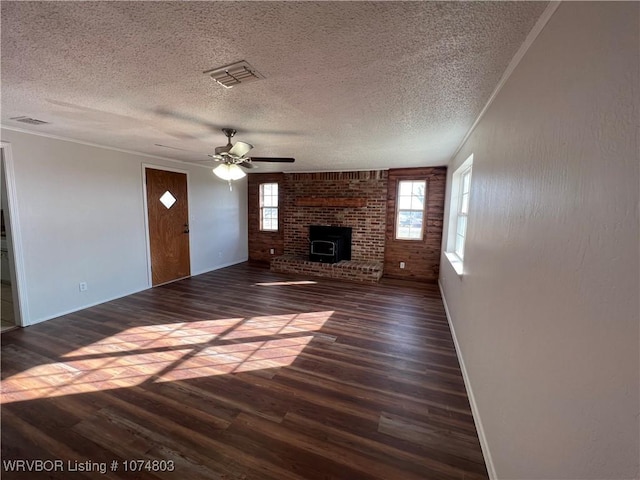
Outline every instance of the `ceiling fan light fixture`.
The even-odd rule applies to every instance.
[[[213,173],[218,177],[223,180],[228,181],[238,180],[246,176],[246,174],[238,165],[234,164],[229,164],[225,163],[220,165],[213,169]]]

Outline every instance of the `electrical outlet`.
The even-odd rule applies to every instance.
[[[80,283],[79,284],[79,290],[80,292],[84,292],[87,291],[88,287],[87,283],[86,282],[82,282]]]
[[[223,255],[222,251],[219,251],[218,253],[218,257],[221,259]]]
[[[400,268],[403,269],[405,268],[405,262],[400,262]]]
[[[275,254],[275,249],[273,248],[272,247],[269,251],[269,252],[271,255]]]

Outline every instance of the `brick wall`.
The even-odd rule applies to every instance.
[[[446,175],[447,167],[433,167],[431,168],[391,169],[388,174],[388,190],[386,232],[386,242],[384,266],[384,275],[389,277],[433,281],[438,280],[442,235],[445,197]],[[395,240],[395,231],[396,199],[399,180],[427,179],[426,229],[422,240]],[[400,269],[400,262],[405,262],[405,269]]]
[[[446,180],[446,167],[395,169],[387,171],[294,173],[259,174],[254,172],[248,175],[249,258],[253,261],[268,262],[272,257],[287,254],[306,256],[308,252],[308,226],[314,224],[352,227],[352,259],[364,261],[384,261],[384,276],[432,281],[438,279],[444,208],[444,199]],[[426,227],[424,239],[420,241],[395,240],[395,222],[397,183],[401,179],[427,179],[427,198]],[[259,227],[259,183],[278,182],[280,195],[279,232],[260,232]],[[398,264],[405,261],[406,269],[400,269]],[[270,247],[275,249],[274,256],[269,253]]]
[[[283,184],[284,173],[264,173],[262,174],[248,174],[248,236],[249,260],[253,262],[269,262],[273,256],[284,255],[284,241],[282,200],[283,192],[279,192],[280,196],[279,221],[279,227],[277,232],[266,232],[260,231],[259,205],[259,185],[262,183],[274,182],[279,184],[279,191]],[[272,247],[274,250],[274,254],[269,254]]]

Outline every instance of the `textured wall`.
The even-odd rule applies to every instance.
[[[450,166],[450,175],[472,152],[474,156],[468,236],[463,277],[457,275],[444,256],[441,267],[441,282],[477,409],[478,417],[497,479],[620,479],[639,478],[639,289],[638,217],[639,187],[638,129],[639,111],[639,4],[635,2],[562,2]]]
[[[384,268],[385,276],[421,280],[436,281],[439,275],[444,204],[447,167],[434,167],[417,169],[395,169],[389,170],[385,259]],[[418,241],[400,240],[395,240],[395,230],[396,200],[399,180],[418,180],[427,179],[427,196],[425,222],[425,232],[423,240]],[[400,262],[405,262],[405,269],[400,269]]]

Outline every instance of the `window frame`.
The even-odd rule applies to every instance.
[[[447,247],[444,253],[459,276],[463,274],[463,270],[465,255],[466,241],[468,237],[469,220],[473,175],[473,153],[453,172],[451,184],[451,191],[449,211],[449,220],[447,238]]]
[[[258,194],[259,214],[259,231],[266,232],[278,232],[280,219],[279,210],[279,195],[280,191],[278,182],[265,182],[259,184]],[[275,222],[275,228],[265,228],[264,221],[265,220],[264,213],[266,209],[275,210],[276,217]],[[265,205],[265,200],[264,187],[268,185],[275,186],[276,190],[275,195],[271,194],[269,195],[270,199],[275,197],[275,205]]]
[[[426,178],[421,177],[419,178],[404,178],[398,179],[396,189],[396,204],[394,224],[394,240],[403,242],[406,241],[412,242],[419,241],[424,241],[426,230],[425,226],[428,194],[428,182]],[[421,210],[400,208],[400,196],[401,186],[403,182],[422,183],[424,186],[424,196]],[[399,226],[401,212],[417,212],[421,211],[421,224],[419,237],[414,238],[404,237],[400,237]],[[413,193],[413,185],[412,187],[412,195]]]
[[[457,205],[455,229],[454,254],[462,261],[464,261],[464,249],[466,241],[468,222],[470,191],[472,172],[472,163],[459,173],[459,193],[457,201]],[[460,219],[464,219],[463,226],[464,232],[460,233],[461,227]],[[466,178],[468,178],[469,182],[465,182]]]

